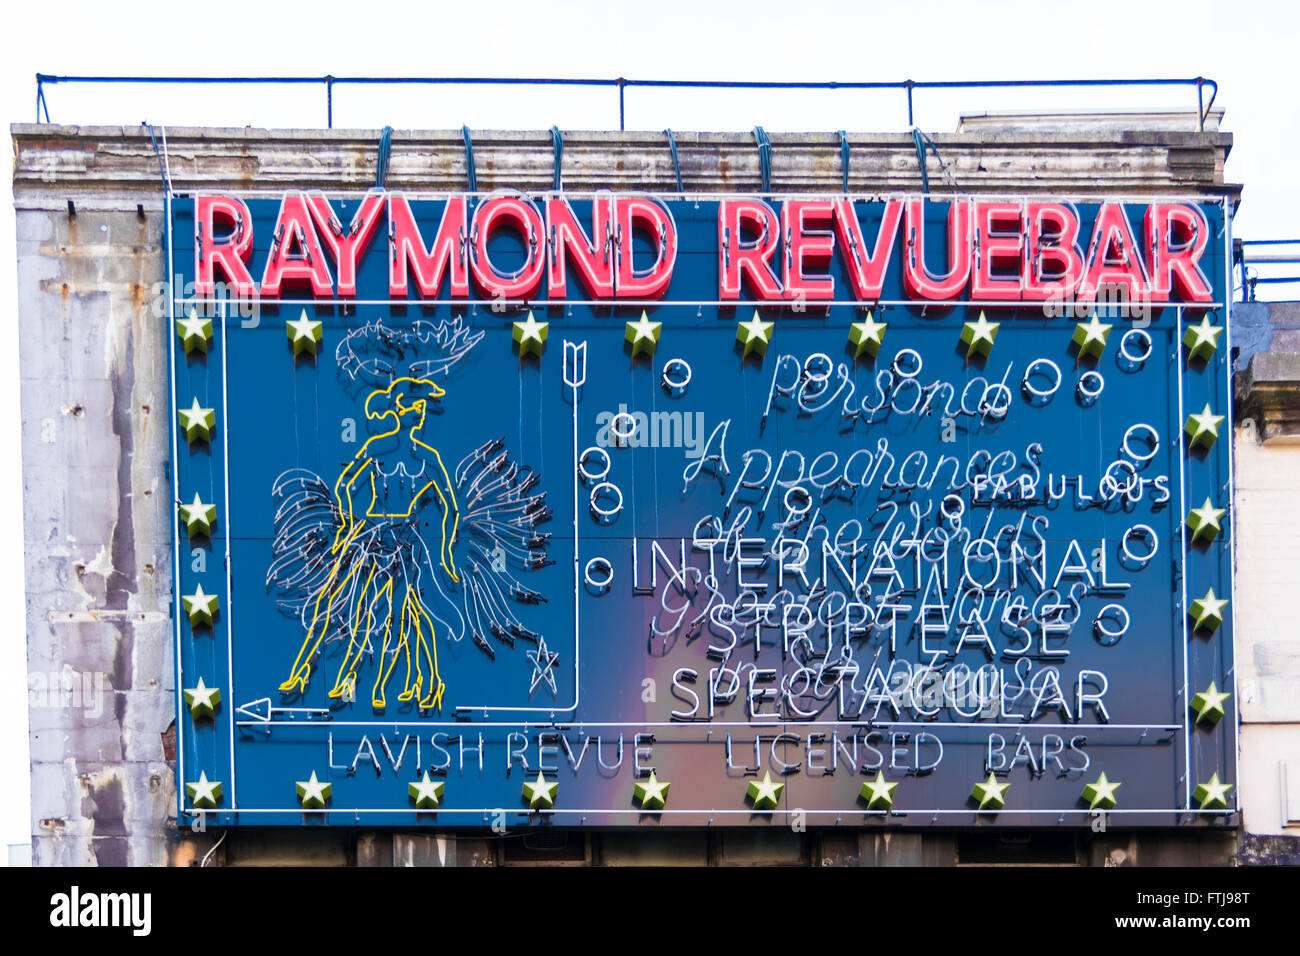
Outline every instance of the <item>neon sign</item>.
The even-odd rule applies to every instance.
[[[372,193],[173,197],[176,607],[182,813],[236,824],[643,825],[1089,825],[1127,813],[1126,826],[1231,822],[1236,781],[1232,634],[1230,417],[1226,213],[1220,201],[972,199],[534,194],[419,196]]]
[[[1201,265],[1211,241],[1208,221],[1197,204],[1152,202],[1144,207],[1140,237],[1122,203],[1102,202],[1086,235],[1077,205],[1065,203],[960,200],[951,202],[937,243],[929,223],[931,204],[921,200],[788,199],[777,209],[761,198],[717,201],[717,299],[776,303],[879,299],[891,266],[900,266],[907,297],[920,301],[948,301],[967,296],[973,301],[1095,300],[1101,289],[1120,288],[1129,301],[1205,303],[1214,300],[1212,288]],[[319,300],[356,298],[358,271],[373,252],[381,221],[387,226],[387,297],[460,298],[565,300],[572,294],[571,270],[591,300],[657,300],[669,293],[678,259],[679,232],[669,204],[650,197],[605,196],[590,202],[591,217],[579,217],[566,196],[496,195],[473,203],[464,195],[443,201],[436,227],[421,227],[406,196],[373,191],[360,202],[345,229],[334,206],[321,194],[288,194],[279,203],[259,279],[251,262],[259,235],[246,202],[232,196],[199,195],[194,201],[194,260],[197,291],[208,296],[220,280],[241,294],[274,301],[292,286]],[[522,249],[509,269],[493,251],[494,240],[508,234]],[[839,280],[826,269],[834,258],[842,268]],[[635,252],[637,236],[648,240],[645,254]]]

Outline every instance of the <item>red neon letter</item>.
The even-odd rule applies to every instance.
[[[834,299],[834,277],[827,275],[806,275],[805,266],[823,269],[830,263],[834,249],[834,236],[829,230],[834,216],[834,203],[830,200],[789,200],[784,203],[781,215],[782,231],[786,239],[785,255],[783,259],[783,282],[787,299],[825,300]]]
[[[930,273],[925,262],[924,224],[925,200],[912,200],[907,202],[905,216],[905,232],[909,248],[903,264],[903,275],[905,287],[911,297],[935,300],[955,299],[965,287],[971,272],[971,217],[969,201],[955,200],[950,203],[948,215],[948,272],[940,277]]]
[[[1023,289],[1023,260],[1025,248],[1020,205],[1016,203],[980,201],[974,204],[976,239],[975,265],[972,278],[971,297],[977,300],[1020,300]]]
[[[571,255],[588,294],[594,298],[612,298],[614,294],[614,272],[609,248],[612,229],[609,200],[608,196],[597,196],[592,203],[592,231],[590,240],[578,222],[570,204],[562,197],[547,198],[546,203],[547,235],[551,252],[548,267],[548,297],[561,299],[567,298],[567,264]]]
[[[1084,272],[1083,256],[1078,246],[1080,225],[1077,214],[1071,206],[1057,203],[1029,202],[1027,206],[1027,246],[1023,277],[1023,296],[1026,300],[1039,301],[1058,299],[1062,301],[1073,296]]]
[[[264,298],[278,297],[285,282],[292,284],[303,282],[309,284],[316,298],[330,298],[333,291],[333,282],[318,235],[304,196],[298,194],[285,196],[282,200],[268,257],[265,265],[260,294]]]
[[[451,297],[460,298],[469,296],[469,277],[464,246],[468,236],[466,199],[461,195],[448,199],[432,248],[426,250],[409,203],[404,196],[391,193],[388,198],[389,234],[390,295],[395,298],[408,296],[408,265],[414,270],[417,289],[423,298],[437,297],[445,273],[449,278]]]
[[[473,256],[471,266],[473,276],[485,295],[496,298],[525,299],[532,297],[540,285],[546,263],[540,249],[544,239],[544,228],[541,215],[531,202],[517,197],[499,197],[486,201],[476,209],[473,222]],[[489,259],[488,246],[494,230],[511,227],[523,238],[525,261],[516,272],[507,274],[498,272]]]
[[[675,224],[668,209],[660,203],[648,197],[625,197],[613,199],[617,221],[617,274],[616,297],[624,299],[656,299],[663,295],[671,280],[677,252],[677,236]],[[639,270],[635,268],[633,234],[638,228],[649,235],[656,252],[655,262],[646,270]]]
[[[253,246],[253,229],[251,216],[247,207],[241,200],[233,197],[213,195],[198,195],[195,200],[195,216],[196,294],[206,296],[213,296],[216,271],[219,267],[226,281],[234,285],[237,295],[245,298],[253,296],[257,290],[246,264]],[[232,231],[218,241],[216,233],[218,221],[224,227],[230,227]]]
[[[358,261],[364,254],[375,233],[384,204],[383,192],[371,191],[362,199],[346,232],[335,214],[328,199],[321,193],[308,194],[308,206],[322,239],[337,267],[337,295],[341,297],[356,297],[356,273]]]
[[[1209,241],[1209,224],[1199,207],[1179,204],[1154,204],[1148,207],[1144,224],[1146,246],[1150,253],[1150,275],[1152,296],[1157,301],[1170,301],[1175,291],[1184,301],[1205,302],[1214,299],[1210,283],[1198,264]]]
[[[1129,301],[1149,300],[1150,290],[1142,258],[1128,220],[1121,205],[1113,203],[1103,203],[1098,213],[1089,247],[1086,275],[1079,291],[1079,299],[1095,299],[1102,285],[1125,287]]]
[[[768,204],[759,200],[722,200],[719,205],[718,225],[720,280],[719,297],[723,300],[734,300],[740,297],[742,278],[760,301],[782,300],[782,286],[771,264],[780,240],[777,216]],[[753,243],[746,243],[743,238],[746,231],[758,237]]]
[[[903,209],[903,200],[890,200],[885,203],[882,220],[873,251],[867,249],[853,202],[846,199],[835,201],[835,224],[841,254],[855,298],[860,301],[874,301],[879,299],[897,235]]]

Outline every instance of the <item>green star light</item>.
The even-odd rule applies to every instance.
[[[1202,539],[1212,541],[1221,530],[1220,518],[1226,513],[1226,509],[1214,507],[1211,499],[1207,498],[1201,508],[1191,510],[1187,516],[1186,523],[1192,534],[1192,542]]]
[[[746,790],[746,796],[751,799],[754,811],[771,811],[777,808],[784,787],[784,783],[772,781],[769,771],[765,771],[764,779],[760,781],[752,781],[748,783]]]
[[[995,773],[990,772],[987,781],[980,781],[975,784],[971,794],[972,799],[978,801],[980,810],[990,809],[999,810],[1005,808],[1005,794],[1011,783],[998,783]]]
[[[1189,359],[1200,359],[1207,360],[1216,352],[1218,336],[1223,332],[1223,327],[1210,324],[1210,314],[1206,313],[1199,325],[1190,326],[1186,329],[1183,339],[1183,344],[1189,349]]]
[[[738,322],[737,341],[743,345],[743,357],[747,357],[752,352],[760,356],[764,355],[769,344],[774,323],[761,321],[759,313],[756,309],[750,322]]]
[[[1229,602],[1228,599],[1216,599],[1213,589],[1209,589],[1204,597],[1193,600],[1190,605],[1189,611],[1194,620],[1193,630],[1213,632],[1222,624],[1223,618],[1222,612]]]
[[[1192,698],[1191,707],[1196,713],[1196,723],[1206,721],[1211,725],[1215,725],[1226,713],[1224,705],[1232,694],[1225,692],[1218,692],[1215,683],[1211,682],[1208,689],[1198,693]]]
[[[634,322],[630,321],[626,323],[625,341],[632,344],[632,355],[645,354],[653,356],[660,337],[662,323],[650,321],[646,312],[643,311],[639,320]]]
[[[198,536],[211,537],[213,527],[216,521],[216,505],[206,504],[200,500],[200,496],[196,493],[193,501],[190,505],[180,504],[181,520],[191,538]]]
[[[196,351],[206,355],[212,334],[212,323],[210,319],[199,318],[192,307],[187,318],[177,319],[175,323],[177,333],[181,340],[183,350],[187,356],[191,353]]]
[[[668,795],[670,783],[658,780],[653,770],[647,781],[634,783],[634,796],[639,803],[643,811],[654,811],[664,809]]]
[[[307,312],[303,309],[299,320],[286,320],[287,335],[295,357],[301,354],[308,354],[314,357],[322,340],[323,322],[309,319]]]
[[[431,780],[427,769],[419,782],[408,783],[408,796],[414,800],[417,810],[434,810],[439,807],[444,790],[444,782]]]
[[[1208,449],[1214,444],[1218,437],[1218,428],[1225,419],[1224,415],[1213,415],[1211,407],[1207,402],[1202,413],[1189,415],[1184,426],[1184,431],[1189,437],[1191,447],[1202,446]]]
[[[523,785],[523,796],[531,810],[546,809],[552,809],[558,794],[558,781],[548,782],[543,774],[539,771],[536,781],[525,781]]]
[[[218,781],[208,781],[205,772],[201,771],[199,781],[187,782],[185,786],[186,793],[196,809],[214,809],[222,797],[222,784]]]
[[[1100,322],[1094,314],[1087,322],[1078,322],[1072,336],[1072,342],[1077,346],[1080,357],[1100,357],[1105,349],[1112,325]]]
[[[183,608],[188,616],[192,628],[197,628],[203,626],[211,627],[214,619],[218,612],[219,604],[217,596],[206,594],[200,585],[196,585],[195,593],[188,595],[182,595]]]
[[[521,357],[531,353],[540,356],[544,348],[547,339],[549,323],[537,321],[531,310],[525,321],[513,323],[513,340]]]
[[[960,340],[965,347],[967,358],[978,355],[987,356],[992,348],[1000,323],[988,323],[985,314],[982,310],[974,322],[967,322],[963,324]]]
[[[1214,773],[1207,783],[1198,784],[1193,793],[1193,798],[1202,810],[1213,809],[1227,809],[1228,805],[1227,800],[1228,791],[1232,789],[1233,785],[1220,783],[1217,773]]]
[[[209,442],[215,425],[215,409],[201,407],[195,397],[190,409],[182,409],[178,411],[182,429],[189,444],[193,445],[196,441]]]
[[[1089,810],[1113,810],[1117,804],[1115,793],[1122,784],[1118,782],[1109,782],[1104,771],[1095,782],[1087,784],[1083,790],[1082,799],[1089,803]]]
[[[308,781],[296,781],[296,791],[297,797],[304,810],[323,809],[331,798],[332,792],[332,783],[318,781],[317,773],[313,770]]]
[[[201,676],[195,687],[183,690],[185,703],[189,708],[193,719],[197,720],[204,717],[215,717],[215,712],[221,701],[221,695],[219,689],[215,687],[207,687]]]
[[[855,359],[861,358],[864,354],[872,358],[876,356],[882,344],[884,334],[888,327],[887,323],[879,323],[874,321],[872,312],[868,311],[864,321],[851,323],[849,334],[849,344],[854,347],[854,355]]]
[[[860,788],[860,796],[867,804],[869,810],[888,810],[892,807],[893,793],[898,784],[886,781],[882,771],[878,771],[874,781],[865,781]]]

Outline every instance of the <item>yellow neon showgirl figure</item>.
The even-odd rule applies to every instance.
[[[370,704],[383,711],[400,665],[403,677],[398,699],[425,709],[442,707],[446,689],[437,654],[440,641],[460,642],[465,636],[491,661],[500,647],[538,641],[541,635],[524,625],[516,609],[542,603],[547,599],[520,579],[555,562],[547,557],[549,534],[540,528],[551,516],[539,472],[511,458],[506,437],[484,438],[461,426],[446,437],[462,447],[477,442],[459,461],[444,460],[431,437],[445,390],[434,380],[450,373],[484,335],[456,317],[438,322],[422,319],[396,326],[379,317],[349,332],[335,350],[339,376],[373,384],[363,406],[370,437],[336,474],[324,477],[298,465],[288,468],[273,481],[274,532],[265,584],[282,612],[298,620],[304,635],[280,692],[286,695],[305,694],[324,654],[338,650],[341,660],[323,690],[337,703],[356,701],[364,668],[374,667]],[[472,427],[480,418],[461,421]]]
[[[421,708],[440,708],[445,687],[438,669],[435,622],[421,594],[421,553],[430,558],[419,529],[431,507],[439,511],[439,565],[452,583],[460,583],[453,554],[461,519],[454,486],[438,450],[422,439],[431,401],[444,397],[446,391],[428,379],[407,376],[369,393],[364,404],[365,417],[383,430],[368,438],[334,483],[332,495],[339,521],[325,561],[329,569],[314,594],[308,629],[288,678],[278,688],[285,693],[305,691],[315,660],[332,622],[344,618],[349,642],[328,697],[352,700],[356,696],[357,670],[367,650],[377,646],[376,675],[371,691],[371,704],[381,710],[386,704],[386,688],[400,658],[404,665],[404,684],[398,700],[416,700]]]

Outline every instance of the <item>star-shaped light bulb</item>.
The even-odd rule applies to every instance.
[[[200,585],[196,585],[195,593],[188,595],[182,595],[182,604],[192,627],[212,626],[214,619],[218,612],[219,604],[217,596],[206,594]]]
[[[193,399],[192,407],[178,411],[182,431],[185,435],[188,443],[192,445],[196,442],[209,442],[215,426],[215,412],[213,408],[201,407],[197,398]]]
[[[512,339],[521,357],[530,354],[541,355],[547,339],[549,323],[537,321],[533,312],[529,311],[527,318],[523,321],[513,323]]]
[[[999,783],[994,773],[990,772],[987,780],[978,782],[974,786],[970,797],[978,802],[979,810],[989,809],[998,810],[1005,808],[1005,794],[1011,783]]]
[[[201,676],[194,687],[183,690],[185,703],[189,708],[193,719],[197,720],[206,717],[215,717],[215,712],[221,703],[221,697],[219,689],[215,687],[208,687]]]
[[[1187,348],[1190,359],[1208,360],[1216,351],[1218,338],[1224,327],[1211,324],[1209,312],[1202,319],[1201,324],[1189,326],[1184,333],[1183,343]]]
[[[1218,691],[1215,683],[1211,682],[1207,690],[1198,693],[1192,698],[1191,707],[1196,713],[1196,722],[1206,722],[1213,726],[1226,714],[1225,703],[1231,697],[1231,693]]]
[[[883,341],[883,337],[888,327],[887,323],[881,323],[874,321],[873,312],[869,311],[864,320],[850,324],[848,343],[853,349],[855,359],[859,359],[864,355],[873,358],[877,355]]]
[[[882,771],[878,771],[874,781],[867,781],[862,784],[860,790],[860,798],[866,802],[869,810],[889,810],[892,806],[893,792],[898,785],[896,782],[888,782],[885,778]]]
[[[1198,784],[1193,792],[1193,798],[1202,810],[1227,809],[1228,805],[1227,799],[1229,790],[1233,789],[1233,785],[1221,783],[1216,771],[1208,782]]]
[[[539,771],[536,781],[525,781],[523,785],[523,796],[531,810],[548,810],[553,808],[558,794],[558,781],[548,782],[543,774]]]
[[[770,771],[765,771],[763,781],[749,781],[746,790],[746,795],[752,802],[754,811],[771,811],[776,809],[785,786],[784,782],[778,782],[771,780]]]
[[[643,811],[656,811],[664,809],[669,791],[670,783],[658,780],[656,774],[652,771],[648,779],[644,781],[639,781],[634,784],[634,796]]]
[[[1109,781],[1103,771],[1097,781],[1085,785],[1081,798],[1089,804],[1089,810],[1109,810],[1114,809],[1117,803],[1115,793],[1122,784],[1118,781],[1114,782]]]
[[[444,791],[444,782],[431,780],[429,773],[426,769],[420,781],[408,783],[408,796],[414,800],[417,810],[434,810],[439,807]]]
[[[1213,446],[1218,437],[1218,429],[1226,416],[1213,414],[1211,406],[1207,403],[1201,413],[1194,413],[1188,416],[1184,426],[1184,431],[1189,437],[1191,447],[1201,446],[1207,449]]]
[[[1204,631],[1210,633],[1216,631],[1223,621],[1223,611],[1229,602],[1228,599],[1217,599],[1213,589],[1209,589],[1204,597],[1195,599],[1190,603],[1189,612],[1194,621],[1193,626],[1194,631]]]
[[[1099,357],[1104,352],[1112,325],[1100,322],[1096,316],[1092,314],[1087,322],[1077,322],[1071,341],[1077,346],[1079,357]]]
[[[177,333],[181,341],[183,350],[187,356],[195,351],[206,355],[212,335],[212,323],[210,319],[200,318],[192,307],[186,318],[177,319],[175,323]]]
[[[750,321],[738,323],[737,332],[737,340],[743,347],[742,356],[747,357],[752,353],[762,357],[765,353],[770,341],[774,323],[770,321],[764,322],[756,309]]]
[[[310,319],[304,308],[298,320],[286,320],[287,335],[294,357],[303,354],[315,356],[323,336],[323,322]]]
[[[1192,533],[1192,542],[1200,540],[1212,541],[1222,531],[1220,520],[1227,510],[1223,508],[1215,508],[1211,500],[1207,498],[1201,508],[1191,509],[1186,519],[1187,526]]]
[[[185,786],[186,793],[195,808],[200,809],[214,809],[222,797],[222,786],[220,781],[208,781],[205,772],[201,771],[199,781],[187,782]]]
[[[982,310],[974,322],[967,321],[963,325],[960,340],[965,348],[967,357],[982,356],[987,356],[993,346],[1000,323],[991,323],[987,321],[985,314]]]
[[[196,492],[192,504],[180,504],[181,522],[185,525],[188,535],[192,538],[199,536],[210,538],[216,521],[216,509],[215,505],[204,503]]]
[[[647,313],[643,311],[639,320],[626,322],[625,341],[632,345],[632,355],[644,354],[653,356],[660,337],[662,322],[649,321]]]
[[[332,792],[332,783],[319,781],[316,772],[313,770],[308,781],[296,781],[296,793],[301,806],[306,810],[323,809],[331,798]]]

